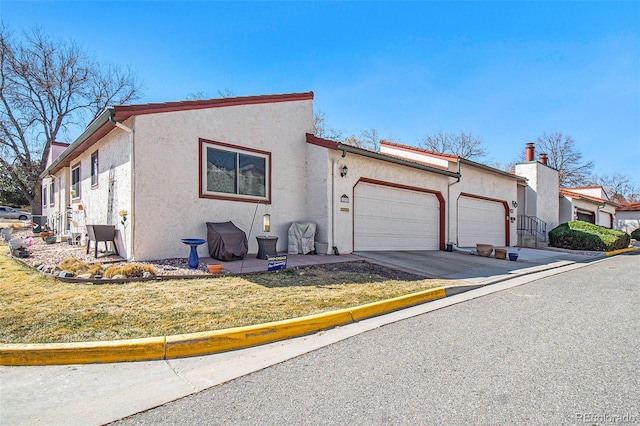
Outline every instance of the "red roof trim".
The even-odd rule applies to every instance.
[[[137,115],[202,109],[224,107],[271,103],[299,101],[306,100],[313,100],[314,92],[251,96],[227,98],[220,98],[204,100],[197,100],[131,105],[126,105],[114,106],[115,118],[118,122],[124,120],[132,116]]]
[[[608,200],[603,199],[596,197],[576,192],[563,188],[559,188],[559,194],[565,196],[572,198],[579,198],[596,203],[601,204],[606,203],[615,206],[619,205]],[[577,189],[585,189],[588,187],[583,187],[581,188],[574,188]],[[593,188],[599,188],[597,187],[590,187]]]
[[[445,160],[449,161],[453,160],[457,161],[459,159],[458,155],[443,153],[436,152],[427,150],[422,148],[404,145],[387,141],[381,140],[380,145],[384,145],[398,149],[410,152],[414,152],[428,155],[436,157]]]
[[[640,211],[640,202],[623,202],[625,203],[621,203],[620,207],[617,208],[618,211]]]
[[[315,145],[331,149],[337,149],[338,145],[338,142],[318,137],[312,134],[308,133],[306,133],[306,142]]]

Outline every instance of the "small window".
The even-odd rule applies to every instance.
[[[201,169],[200,196],[204,198],[213,198],[232,199],[240,201],[263,201],[270,202],[270,175],[271,153],[200,139],[200,164]]]
[[[94,187],[98,185],[98,150],[91,155],[91,183],[92,187]]]
[[[73,166],[71,170],[71,199],[75,200],[80,198],[80,164],[76,164],[78,165]]]
[[[46,207],[48,203],[47,201],[48,191],[47,193],[47,188],[45,185],[41,185],[41,189],[42,203],[43,207]]]
[[[49,186],[49,202],[51,207],[53,207],[55,204],[55,195],[54,197],[55,189],[55,180],[52,180]]]

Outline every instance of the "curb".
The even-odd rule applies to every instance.
[[[352,323],[448,296],[447,291],[442,286],[416,293],[352,308],[348,308],[309,316],[257,325],[205,332],[136,339],[98,342],[84,342],[45,344],[14,344],[0,345],[0,365],[14,366],[60,365],[162,360],[213,354],[250,347],[310,334],[320,331]]]
[[[639,248],[635,247],[628,247],[630,248],[626,248],[612,251],[606,252],[603,254],[607,257],[608,257],[620,254],[632,252],[640,250]]]

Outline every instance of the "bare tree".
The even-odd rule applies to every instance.
[[[140,88],[130,71],[123,71],[115,67],[98,63],[81,50],[75,43],[52,39],[39,30],[23,34],[21,39],[15,40],[6,27],[0,26],[0,177],[10,180],[29,202],[34,214],[41,214],[39,174],[44,170],[51,143],[72,126],[77,126],[92,120],[109,105],[126,103],[138,98]]]
[[[314,114],[314,125],[313,134],[318,137],[337,141],[342,140],[344,131],[328,126],[325,113],[321,111],[316,111]]]
[[[433,135],[426,136],[419,141],[419,146],[427,150],[437,152],[457,155],[463,158],[476,161],[481,161],[486,157],[487,151],[484,144],[480,138],[468,132],[461,131],[458,133],[439,132]]]
[[[575,148],[575,142],[572,137],[568,135],[564,135],[560,132],[556,132],[548,134],[546,133],[536,139],[536,151],[540,153],[546,153],[548,156],[547,165],[559,171],[559,183],[561,187],[572,187],[588,185],[591,179],[591,173],[594,165],[592,161],[585,162],[582,158],[582,154]]]
[[[633,201],[638,194],[640,194],[640,188],[634,185],[629,177],[620,173],[616,173],[612,175],[604,175],[600,176],[596,175],[590,183],[594,185],[599,185],[603,187],[607,193],[611,201],[618,203],[629,201]]]

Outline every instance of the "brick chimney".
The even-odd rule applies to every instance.
[[[541,153],[539,157],[539,160],[541,164],[547,165],[548,159],[548,155],[545,153]]]
[[[534,143],[528,143],[526,144],[525,153],[525,157],[527,162],[531,162],[534,161]]]

